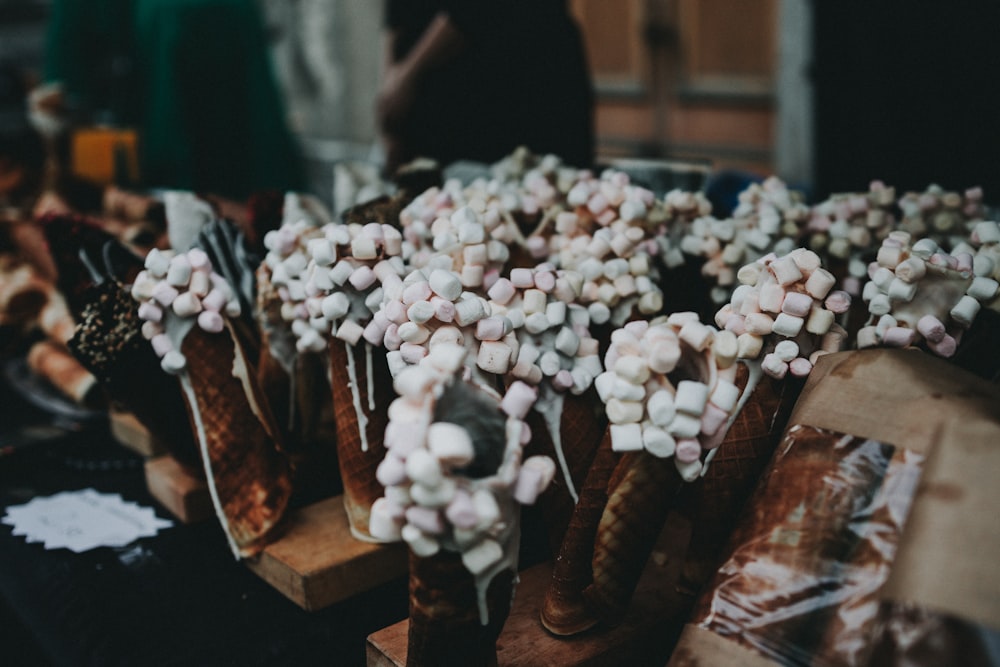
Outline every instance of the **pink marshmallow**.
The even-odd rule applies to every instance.
[[[442,516],[438,510],[418,505],[414,505],[406,509],[405,517],[408,523],[418,528],[423,532],[428,534],[435,535],[440,534],[444,532],[445,526]]]
[[[916,327],[917,331],[930,343],[939,343],[946,335],[946,330],[944,324],[934,316],[930,315],[925,315],[918,320]]]
[[[468,530],[474,528],[477,524],[479,519],[471,495],[464,490],[458,490],[445,511],[446,517],[456,528]]]
[[[824,302],[825,307],[829,310],[837,314],[845,313],[849,310],[851,302],[851,296],[842,290],[835,290],[829,294]]]
[[[907,347],[913,344],[915,338],[916,332],[910,328],[896,326],[889,327],[882,333],[882,341],[886,346],[895,347]]]
[[[692,463],[700,458],[702,450],[701,444],[698,440],[689,438],[679,440],[676,444],[675,457],[679,462],[686,463]]]
[[[708,436],[714,435],[728,419],[728,413],[712,403],[708,403],[702,415],[701,426],[701,433]]]
[[[941,340],[936,342],[927,341],[929,348],[938,355],[943,357],[948,358],[955,354],[957,347],[957,340],[951,335],[945,334]]]
[[[801,357],[797,357],[788,363],[788,372],[794,376],[800,378],[808,376],[814,365],[808,360]]]
[[[500,408],[507,414],[518,419],[523,419],[531,408],[537,398],[537,390],[525,383],[520,381],[515,381],[508,389],[501,402]]]
[[[436,296],[431,298],[430,302],[435,310],[435,317],[440,321],[444,323],[449,323],[453,321],[455,316],[455,303]]]
[[[793,292],[786,295],[781,308],[781,312],[798,317],[804,317],[808,315],[812,307],[813,303],[812,297],[807,294]]]
[[[550,292],[554,289],[556,281],[556,277],[554,273],[547,271],[540,271],[535,273],[534,278],[534,287],[546,293]]]

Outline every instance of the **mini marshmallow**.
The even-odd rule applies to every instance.
[[[869,311],[872,315],[879,316],[887,314],[891,311],[891,302],[889,296],[885,294],[875,294],[869,302]]]
[[[999,285],[997,281],[991,278],[987,277],[976,276],[966,291],[967,295],[979,301],[990,301],[996,297]]]
[[[940,339],[940,341],[934,342],[928,341],[928,347],[935,353],[943,357],[948,358],[954,355],[957,349],[957,340],[952,336],[947,334]]]
[[[431,332],[428,328],[415,322],[405,322],[399,326],[397,331],[402,341],[417,344],[422,344],[426,342],[430,336]]]
[[[521,420],[525,417],[537,398],[537,390],[524,382],[518,381],[511,384],[501,401],[501,409],[507,414],[517,419]]]
[[[908,302],[912,300],[916,294],[917,288],[917,284],[904,281],[899,278],[894,278],[890,284],[888,290],[888,297],[893,301],[901,301]]]
[[[160,279],[165,278],[170,266],[170,255],[155,248],[147,254],[144,262],[144,266],[151,278]]]
[[[689,321],[683,325],[679,334],[679,338],[697,351],[701,351],[705,349],[711,344],[714,333],[710,327],[695,321]]]
[[[363,327],[359,324],[349,319],[345,319],[343,323],[336,329],[335,337],[352,345],[356,345],[363,335],[364,331]]]
[[[701,433],[707,436],[715,435],[728,419],[729,414],[714,404],[708,403],[701,417]]]
[[[532,505],[553,479],[556,472],[555,463],[548,456],[531,456],[523,462],[513,489],[513,496],[516,501],[524,505]]]
[[[790,361],[788,365],[788,372],[792,374],[792,376],[801,378],[806,377],[810,374],[813,367],[812,362],[804,358],[799,357]]]
[[[832,311],[821,308],[817,306],[812,308],[805,325],[807,332],[816,335],[822,335],[826,333],[834,323],[835,315]]]
[[[500,304],[507,304],[516,293],[516,289],[512,282],[505,278],[499,278],[488,291],[489,298]]]
[[[791,338],[797,336],[804,324],[803,318],[790,315],[786,313],[780,313],[774,321],[772,331],[779,335]]]
[[[483,302],[478,298],[463,298],[455,304],[455,322],[461,326],[469,326],[487,315]]]
[[[959,301],[951,310],[950,314],[953,320],[966,329],[971,326],[981,307],[979,302],[973,296],[965,295]]]
[[[789,362],[799,356],[799,348],[798,344],[790,340],[784,340],[777,343],[774,350],[774,354],[783,361]]]
[[[749,334],[757,336],[766,336],[772,332],[774,325],[774,320],[769,316],[763,313],[751,313],[745,317],[744,322],[745,329]]]
[[[845,313],[849,310],[851,302],[851,298],[848,293],[840,290],[833,290],[827,297],[824,302],[825,308],[836,314],[841,314]]]
[[[644,406],[641,402],[635,401],[622,401],[616,398],[611,398],[606,405],[606,411],[609,421],[613,424],[617,424],[636,423],[642,420],[644,410]]]
[[[468,433],[463,427],[447,422],[434,422],[427,429],[427,439],[429,450],[434,456],[447,465],[459,467],[467,465],[475,459],[475,451]]]
[[[618,424],[612,423],[610,426],[610,431],[612,442],[612,450],[618,452],[639,451],[643,449],[643,444],[642,429],[639,423]]]
[[[720,379],[716,384],[709,399],[710,403],[728,413],[734,409],[738,401],[740,394],[740,389],[733,383]]]
[[[426,535],[415,526],[407,524],[401,528],[401,537],[405,541],[416,556],[424,558],[432,556],[440,550],[440,545],[438,541]]]
[[[169,374],[178,374],[184,370],[186,366],[186,358],[178,350],[172,350],[165,353],[161,360],[161,368]]]
[[[618,358],[614,365],[614,372],[621,378],[632,384],[641,385],[649,379],[650,375],[650,370],[644,358],[636,355],[625,355]]]
[[[746,333],[738,336],[737,340],[738,344],[738,357],[742,359],[754,359],[759,356],[763,348],[763,337],[750,333]]]
[[[218,333],[222,331],[224,327],[224,321],[222,316],[217,312],[205,310],[199,313],[197,320],[198,326],[203,330],[210,333]]]
[[[186,255],[181,254],[171,258],[166,277],[167,283],[176,287],[182,287],[187,285],[191,276],[192,268]]]
[[[443,480],[443,475],[441,467],[437,458],[426,450],[418,448],[409,454],[405,463],[407,475],[409,479],[426,487],[431,488],[438,486]]]
[[[452,301],[458,299],[462,292],[462,283],[458,276],[452,272],[439,269],[431,272],[428,283],[430,288],[434,293],[447,300]]]
[[[788,363],[784,361],[774,353],[768,353],[763,359],[761,363],[761,367],[765,374],[775,379],[780,380],[784,378],[788,370]]]
[[[705,407],[708,397],[709,388],[704,383],[686,380],[678,383],[677,390],[674,400],[674,405],[676,410],[693,415],[701,414]]]
[[[359,291],[364,291],[373,285],[377,279],[373,270],[369,267],[365,265],[361,265],[352,272],[348,280],[353,287]]]
[[[676,439],[691,438],[697,437],[701,430],[701,417],[678,412],[667,427],[668,432]]]
[[[682,463],[689,463],[699,460],[702,449],[700,444],[696,439],[690,438],[678,439],[676,443],[675,458]]]
[[[769,268],[777,281],[783,286],[791,284],[802,279],[803,275],[799,268],[792,257],[787,256],[770,263]]]
[[[151,291],[151,297],[157,302],[164,307],[169,307],[179,294],[178,290],[166,281],[157,281]]]
[[[512,351],[509,345],[503,342],[497,341],[483,341],[480,345],[477,360],[477,366],[487,372],[498,374],[504,374],[510,370]]]
[[[781,312],[790,315],[802,318],[806,317],[810,312],[813,304],[813,300],[811,296],[807,294],[793,292],[787,294],[781,308]]]
[[[905,327],[893,326],[885,329],[882,334],[882,343],[891,347],[908,347],[914,343],[916,332],[912,329]]]
[[[651,454],[659,458],[667,458],[673,456],[675,452],[676,444],[674,438],[663,429],[655,426],[645,425],[642,430],[642,443],[644,448]]]
[[[758,305],[761,310],[765,312],[777,313],[781,312],[783,303],[786,297],[785,289],[780,285],[776,283],[767,283],[761,287],[758,296]],[[739,304],[745,298],[745,294],[741,294]],[[735,292],[733,297],[733,304],[737,303]]]
[[[196,295],[190,292],[184,292],[174,299],[172,305],[172,309],[174,313],[181,317],[190,317],[201,312],[202,308],[201,302]]]
[[[734,363],[738,353],[738,344],[736,334],[731,331],[723,331],[715,334],[712,346],[712,351],[718,366],[723,369],[728,368]]]

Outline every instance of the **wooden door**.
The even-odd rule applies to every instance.
[[[648,157],[710,160],[715,169],[737,168],[765,175],[774,172],[775,83],[777,74],[778,0],[571,0],[571,6],[583,33],[597,93],[596,124],[599,157]]]

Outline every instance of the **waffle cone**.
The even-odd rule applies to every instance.
[[[780,381],[765,375],[760,380],[731,426],[704,476],[684,487],[680,495],[680,511],[692,522],[692,534],[681,576],[681,587],[691,593],[697,592],[706,582],[720,562],[721,552],[741,511],[777,446],[804,383],[802,379],[788,377]],[[749,374],[746,364],[738,365],[736,383],[742,392],[747,385]]]
[[[338,339],[331,339],[329,343],[332,401],[336,431],[337,455],[344,491],[344,502],[352,533],[360,539],[373,541],[369,529],[369,517],[372,504],[383,495],[383,488],[376,478],[376,469],[385,456],[384,434],[388,421],[388,407],[395,394],[384,351],[380,348],[371,348],[373,377],[367,377],[366,365],[366,343],[351,346]],[[364,440],[362,436],[349,367],[353,363],[357,384],[356,389],[361,411],[367,421]],[[369,382],[374,390],[374,410],[369,407]],[[349,363],[348,353],[354,361]]]
[[[198,434],[214,502],[235,550],[242,556],[251,556],[263,547],[268,533],[281,519],[291,492],[290,473],[286,458],[280,450],[280,443],[273,417],[248,365],[245,352],[229,325],[222,334],[209,334],[194,326],[181,344],[181,351],[188,360],[185,379],[190,385],[188,408],[194,431]]]
[[[475,579],[463,563],[459,553],[442,550],[433,556],[422,558],[410,553],[409,597],[409,622],[407,660],[407,667],[432,666],[484,666],[497,664],[496,643],[510,610],[513,594],[515,574],[512,570],[503,570],[493,578],[487,590],[488,621],[484,626],[480,613]]]
[[[602,405],[593,388],[580,395],[566,394],[563,398],[563,404],[560,419],[560,446],[567,465],[574,492],[578,497],[584,485],[590,468],[607,427],[607,422]],[[574,510],[575,502],[561,466],[551,484],[535,503],[540,509],[549,537],[551,555],[558,553]],[[526,419],[533,436],[525,451],[525,456],[544,455],[559,463],[559,459],[554,442],[545,419],[539,412],[531,410]]]
[[[626,611],[641,575],[674,502],[675,497],[683,482],[672,458],[659,459],[645,451],[624,453],[615,468],[608,483],[608,501],[597,529],[593,559],[593,581],[583,592],[584,598],[594,614],[605,623],[614,624],[620,621]]]
[[[541,610],[541,622],[546,629],[557,635],[573,635],[588,629],[599,621],[587,607],[582,596],[583,590],[593,582],[593,556],[597,529],[608,500],[608,484],[619,458],[611,449],[610,432],[606,428],[574,508],[563,539],[554,562],[552,575]]]

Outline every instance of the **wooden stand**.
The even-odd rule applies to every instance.
[[[111,434],[118,442],[144,457],[149,458],[165,454],[167,450],[160,440],[153,436],[131,413],[112,409],[109,416]]]
[[[675,585],[679,575],[679,561],[667,557],[666,551],[658,548],[652,555],[642,576],[628,612],[622,623],[615,628],[599,628],[575,637],[559,638],[548,633],[540,623],[539,614],[551,574],[551,564],[543,563],[521,572],[512,609],[497,644],[498,664],[504,667],[533,667],[539,665],[581,666],[646,664],[665,664],[678,635],[691,599],[677,592]],[[400,667],[406,664],[409,621],[405,620],[369,635],[366,648],[368,667]],[[661,546],[671,532],[683,527],[668,527],[661,538]]]
[[[407,571],[407,553],[404,543],[382,545],[360,541],[351,534],[341,495],[292,511],[285,519],[286,523],[281,535],[256,558],[246,562],[250,569],[280,592],[307,611],[315,611],[404,575]]]
[[[161,456],[145,461],[145,474],[147,486],[151,495],[182,523],[194,523],[210,517],[215,513],[206,481],[194,476],[183,467],[171,456]]]

